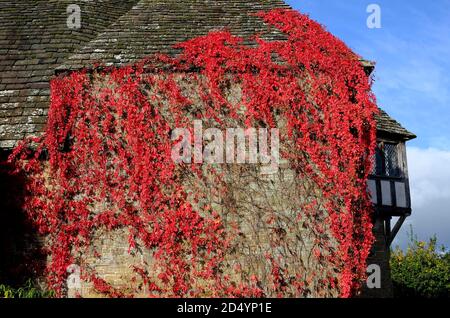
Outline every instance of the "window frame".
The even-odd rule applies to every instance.
[[[396,178],[404,178],[404,173],[403,169],[401,165],[401,159],[400,154],[401,150],[400,147],[400,143],[396,142],[383,141],[379,141],[376,148],[374,158],[373,166],[372,171],[372,175],[381,177]],[[389,153],[385,150],[387,145],[392,146],[394,151],[393,157],[389,158],[388,155]]]

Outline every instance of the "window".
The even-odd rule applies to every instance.
[[[378,144],[374,160],[374,166],[372,174],[379,176],[398,177],[402,177],[402,172],[400,168],[399,159],[398,148],[398,144],[388,143],[382,142]]]

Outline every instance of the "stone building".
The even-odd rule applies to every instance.
[[[155,1],[149,0],[117,1],[113,0],[89,1],[79,1],[81,29],[69,27],[68,20],[74,12],[67,9],[75,1],[67,0],[33,1],[18,1],[0,0],[0,112],[0,147],[3,159],[19,141],[29,136],[41,134],[45,128],[49,103],[49,81],[54,75],[84,68],[92,68],[97,64],[119,66],[133,63],[156,52],[176,54],[173,44],[226,27],[234,34],[245,37],[262,32],[265,39],[282,39],[283,35],[267,28],[261,20],[252,14],[262,10],[288,7],[283,1],[273,0],[248,1],[226,0],[211,1],[207,0],[177,0]],[[368,263],[379,264],[382,270],[382,289],[366,289],[367,296],[392,296],[392,288],[389,275],[389,247],[405,219],[411,212],[405,143],[416,137],[382,110],[377,118],[378,138],[378,147],[373,174],[367,182],[376,211],[374,231],[377,239]],[[103,246],[105,258],[100,263],[106,278],[110,277],[112,281],[127,279],[120,265],[129,261],[126,252],[127,248],[117,240],[113,242],[104,237],[99,245]],[[11,227],[2,233],[6,237],[14,237],[22,233]],[[374,64],[362,61],[368,73],[373,72]],[[1,265],[0,269],[17,265],[12,261],[5,261],[6,265]],[[5,256],[10,252],[5,242],[1,252]],[[19,243],[11,243],[17,251],[22,248]],[[391,218],[399,219],[391,229]],[[8,185],[4,182],[1,186],[7,189]]]

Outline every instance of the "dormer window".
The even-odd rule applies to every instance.
[[[377,176],[394,177],[402,177],[402,170],[400,166],[399,153],[399,149],[398,144],[384,142],[380,142],[377,146],[372,174]]]
[[[402,142],[379,140],[377,146],[376,152],[373,158],[373,169],[368,181],[368,189],[371,195],[372,202],[377,206],[379,211],[383,211],[389,215],[407,214],[410,213],[410,204],[409,187],[407,177],[407,173],[405,144]]]

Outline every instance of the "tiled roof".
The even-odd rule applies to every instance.
[[[59,65],[81,45],[95,38],[99,32],[103,30],[131,8],[137,1],[110,0],[90,1],[56,0],[0,0],[0,148],[9,148],[27,135],[43,132],[49,101],[49,79],[55,73],[54,69]],[[72,30],[67,27],[67,7],[76,2],[81,8],[81,28],[77,30]]]
[[[275,0],[264,1],[220,0],[213,1],[207,0],[142,0],[108,29],[103,32],[94,40],[85,46],[58,68],[60,70],[69,70],[92,66],[98,61],[111,65],[120,65],[137,61],[153,53],[176,53],[172,46],[176,43],[206,34],[212,30],[227,28],[234,34],[243,37],[249,37],[259,32],[264,32],[267,39],[280,39],[284,37],[280,32],[274,31],[270,32],[262,20],[251,14],[264,10],[269,10],[275,8],[290,8],[283,1]]]
[[[391,117],[384,111],[380,108],[380,113],[376,116],[378,133],[382,133],[393,134],[398,136],[405,140],[409,140],[417,137],[406,129],[399,123]]]
[[[288,8],[284,1],[274,0],[245,1],[239,0],[176,0],[106,1],[41,0],[35,1],[30,0],[12,1],[0,0],[0,94],[0,148],[10,148],[26,136],[41,133],[44,129],[49,101],[49,79],[57,71],[72,70],[91,66],[99,62],[103,64],[121,65],[131,63],[157,52],[176,53],[172,47],[177,42],[208,33],[210,30],[227,28],[235,35],[246,37],[262,31],[265,39],[280,39],[284,36],[276,31],[267,28],[259,18],[250,13],[282,7]],[[68,4],[78,3],[81,8],[81,30],[70,30],[66,24],[67,15],[66,11]],[[391,130],[396,133],[412,135],[387,115],[379,117],[379,129]]]

